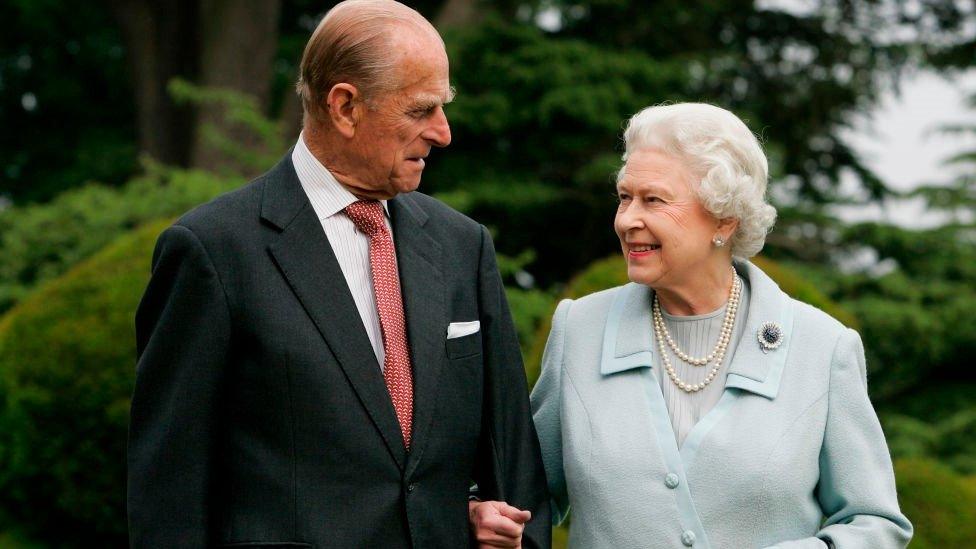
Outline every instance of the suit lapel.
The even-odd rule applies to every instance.
[[[426,213],[417,206],[410,195],[400,195],[389,202],[405,313],[408,338],[410,345],[414,384],[414,409],[411,450],[408,458],[407,473],[408,477],[419,462],[428,441],[438,397],[438,381],[445,359],[445,341],[448,325],[444,277],[441,269],[442,251],[440,244],[430,236],[424,226],[428,220]]]
[[[302,188],[288,154],[271,172],[265,185],[262,207],[262,218],[281,230],[279,237],[269,245],[268,250],[282,274],[327,343],[359,399],[379,431],[392,456],[402,470],[405,465],[405,448],[390,397],[367,335],[337,259],[318,219]]]

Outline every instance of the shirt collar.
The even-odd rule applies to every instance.
[[[301,184],[312,205],[315,212],[320,220],[328,218],[342,212],[346,207],[359,199],[339,183],[334,176],[309,150],[304,139],[304,131],[299,137],[292,153],[292,161]],[[389,220],[389,208],[386,200],[381,200],[386,215]]]

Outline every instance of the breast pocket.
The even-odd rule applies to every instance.
[[[446,339],[446,350],[448,358],[453,360],[477,356],[482,354],[482,336],[480,331],[473,334],[455,338]]]

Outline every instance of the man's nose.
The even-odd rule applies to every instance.
[[[451,141],[451,133],[446,114],[442,108],[439,107],[432,120],[430,126],[423,132],[423,138],[435,146],[440,147],[445,147],[449,145]]]

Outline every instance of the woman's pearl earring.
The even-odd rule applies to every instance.
[[[720,248],[724,246],[725,244],[725,240],[719,235],[717,235],[713,237],[712,242],[714,246]]]

